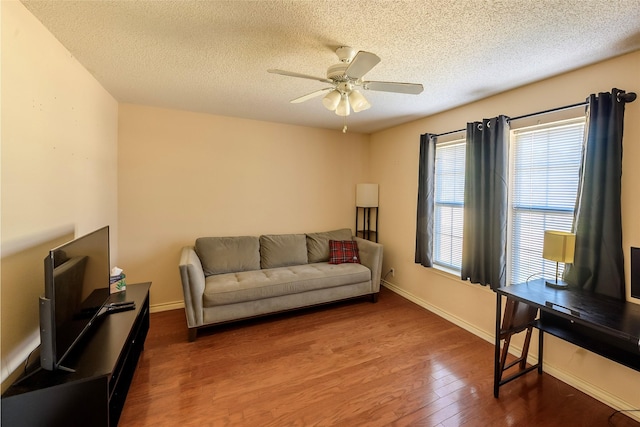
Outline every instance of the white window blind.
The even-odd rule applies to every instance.
[[[581,119],[561,122],[513,131],[512,138],[511,209],[510,252],[510,283],[520,283],[526,281],[531,275],[540,275],[551,280],[555,277],[556,263],[542,259],[543,237],[545,230],[571,231],[577,192],[585,120]],[[565,265],[560,263],[560,275]]]
[[[434,182],[434,245],[433,252],[435,265],[457,270],[461,270],[463,213],[464,200],[465,164],[465,152],[466,146],[464,140],[458,140],[436,145],[435,173]]]

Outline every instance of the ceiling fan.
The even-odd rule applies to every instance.
[[[378,81],[368,81],[362,80],[363,76],[382,60],[375,54],[364,51],[356,52],[353,48],[344,46],[335,51],[341,63],[328,67],[326,78],[319,77],[277,69],[269,69],[268,72],[287,76],[314,80],[329,84],[330,86],[289,101],[293,103],[299,103],[324,94],[323,104],[328,110],[333,111],[340,116],[348,116],[353,109],[354,113],[368,109],[372,106],[359,91],[360,89],[408,94],[420,94],[423,90],[422,84]]]

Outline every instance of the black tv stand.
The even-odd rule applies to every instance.
[[[3,427],[18,426],[117,426],[130,384],[143,348],[149,325],[149,283],[133,285],[127,285],[126,291],[111,296],[111,302],[119,303],[131,301],[135,305],[115,305],[116,308],[127,307],[126,311],[118,312],[103,318],[88,335],[82,344],[65,358],[65,365],[76,372],[38,370],[27,374],[20,378],[1,396],[1,423]]]

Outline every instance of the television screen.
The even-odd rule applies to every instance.
[[[110,260],[109,255],[109,228],[106,226],[87,235],[77,238],[50,251],[45,261],[45,295],[40,301],[41,346],[41,367],[51,370],[59,368],[61,363],[81,337],[87,332],[109,295]]]

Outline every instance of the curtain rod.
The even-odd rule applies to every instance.
[[[582,102],[573,104],[532,113],[527,114],[511,118],[509,118],[509,121],[512,121],[550,113],[556,112],[588,105],[588,101],[584,101]],[[620,94],[618,100],[629,103],[634,101],[636,98],[636,94],[633,92],[627,92],[629,93]],[[466,128],[461,129],[437,134],[434,135],[437,137],[443,136],[460,132],[466,131]]]
[[[509,121],[517,120],[531,117],[569,109],[574,108],[581,106],[587,105],[589,103],[586,101],[582,101],[584,102],[569,105],[555,108],[527,114],[511,118],[509,118]],[[466,131],[466,128],[458,129],[459,130],[450,131],[434,135],[437,137],[443,136],[460,132]]]
[[[561,111],[588,105],[588,101],[585,101],[578,103],[546,110],[538,112],[523,115],[511,118],[509,118],[509,121],[512,121],[527,118],[550,113]]]
[[[445,132],[443,133],[433,135],[437,137],[438,137],[447,135],[452,134],[459,132],[467,131],[466,130],[466,128],[461,129],[452,131]]]

